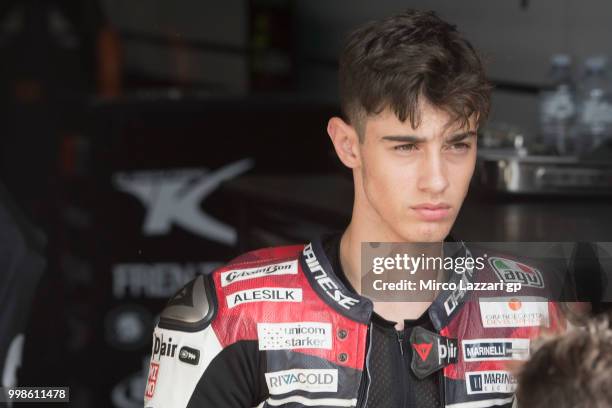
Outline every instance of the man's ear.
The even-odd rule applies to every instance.
[[[353,127],[338,117],[332,117],[328,122],[327,131],[331,139],[337,154],[339,158],[345,166],[352,169],[360,166],[361,163],[359,151],[359,141],[357,133]]]

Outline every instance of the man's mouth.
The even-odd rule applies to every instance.
[[[417,205],[410,207],[417,213],[418,217],[425,221],[439,221],[445,219],[449,215],[451,207],[449,204],[443,203],[424,203]]]

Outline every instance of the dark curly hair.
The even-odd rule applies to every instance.
[[[602,315],[596,319],[588,321],[584,327],[580,327],[547,341],[542,342],[530,359],[520,370],[518,377],[517,399],[520,407],[539,408],[608,408],[612,406],[612,332],[608,316]]]
[[[365,119],[368,115],[377,114],[389,106],[403,123],[408,118],[413,128],[417,128],[420,122],[419,111],[420,98],[449,113],[453,122],[459,122],[463,127],[474,116],[480,124],[487,118],[489,112],[491,86],[486,77],[483,62],[470,43],[461,36],[454,26],[442,20],[433,12],[409,10],[398,15],[378,21],[371,22],[351,33],[340,58],[339,77],[341,105],[346,121],[355,127],[362,142]]]

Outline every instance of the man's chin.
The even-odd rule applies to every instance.
[[[407,242],[443,242],[449,233],[452,225],[445,223],[424,222],[420,222],[416,225],[414,225],[403,228],[399,235],[403,238],[402,241]]]

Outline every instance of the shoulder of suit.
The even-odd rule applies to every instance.
[[[194,332],[202,330],[209,326],[216,314],[217,310],[217,300],[211,273],[206,275],[199,275],[184,286],[170,299],[160,316],[159,327],[166,329],[190,332]]]
[[[265,262],[273,263],[283,259],[295,258],[297,259],[304,247],[304,245],[293,245],[291,246],[281,246],[257,249],[243,254],[235,258],[228,262],[227,267],[237,267],[239,264],[244,266],[250,263],[267,263]]]
[[[167,329],[189,332],[203,331],[214,319],[218,311],[217,286],[225,287],[235,281],[268,274],[268,275],[281,274],[288,270],[297,269],[297,261],[304,246],[300,245],[266,248],[248,252],[233,259],[224,266],[217,269],[209,274],[199,275],[184,286],[170,299],[160,316],[159,327]],[[215,281],[221,282],[216,286]]]

